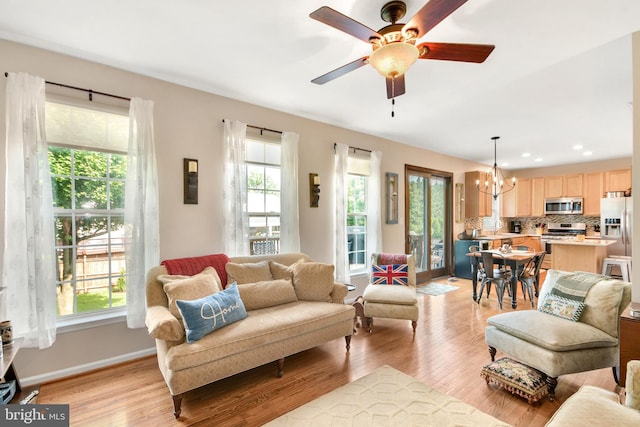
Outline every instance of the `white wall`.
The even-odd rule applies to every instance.
[[[332,220],[334,216],[332,194],[333,144],[339,142],[371,150],[382,150],[382,172],[395,172],[402,178],[405,163],[454,173],[454,182],[464,182],[464,170],[478,170],[484,166],[401,144],[195,90],[75,58],[0,40],[0,55],[4,71],[25,71],[52,81],[129,97],[140,97],[155,101],[154,115],[160,192],[160,257],[165,259],[222,252],[222,162],[222,118],[241,120],[247,123],[272,129],[294,131],[300,134],[299,184],[301,239],[301,249],[315,259],[324,262],[333,262]],[[130,330],[121,322],[59,335],[56,343],[47,350],[24,349],[20,351],[16,363],[17,370],[26,383],[44,380],[146,354],[155,345],[144,329]],[[182,190],[182,161],[185,157],[199,159],[199,205],[184,205]],[[404,204],[399,203],[399,225],[383,225],[384,251],[404,251]],[[309,208],[308,176],[310,172],[319,173],[321,180],[320,208]],[[4,117],[6,84],[0,85],[0,117]],[[0,162],[0,191],[4,191],[4,162]],[[4,192],[0,198],[0,225],[2,221]],[[6,135],[3,119],[0,125],[0,135]],[[463,224],[456,224],[455,235],[461,230]],[[404,186],[401,178],[399,192],[403,194]],[[0,238],[5,240],[0,226]]]
[[[633,141],[634,153],[632,161],[632,188],[637,190],[640,189],[640,156],[636,153],[640,153],[640,32],[636,32],[632,36],[633,76]],[[640,259],[640,214],[640,198],[637,194],[633,199],[633,212],[635,212],[633,223],[632,257]],[[640,268],[635,267],[632,271],[632,281],[633,285],[632,294],[632,301],[640,303]],[[640,266],[640,261],[636,261],[632,263],[636,266]]]

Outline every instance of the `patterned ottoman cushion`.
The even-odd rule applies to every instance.
[[[501,387],[512,393],[527,399],[530,404],[538,401],[544,398],[548,393],[545,376],[542,372],[506,357],[504,357],[483,367],[480,375],[486,380],[487,384],[492,383]]]

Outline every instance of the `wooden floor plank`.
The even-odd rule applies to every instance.
[[[179,420],[174,420],[172,401],[154,356],[42,385],[37,403],[62,403],[70,405],[71,426],[88,426],[258,426],[282,414],[367,374],[382,365],[389,365],[442,392],[446,393],[512,425],[526,427],[543,426],[559,406],[584,383],[616,391],[611,370],[606,369],[560,377],[554,402],[546,401],[533,405],[496,387],[487,385],[480,375],[480,369],[491,361],[483,338],[487,318],[499,312],[495,292],[478,304],[472,301],[470,281],[462,279],[451,283],[460,289],[438,296],[420,295],[420,319],[415,337],[408,321],[376,319],[371,335],[361,327],[353,337],[350,352],[346,354],[342,338],[286,358],[284,376],[277,378],[275,363],[265,365],[186,393],[182,405],[182,415]],[[518,310],[532,307],[520,297]],[[504,311],[512,311],[505,298]]]

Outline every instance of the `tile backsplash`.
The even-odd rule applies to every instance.
[[[586,223],[587,229],[587,233],[593,232],[595,226],[600,224],[600,217],[573,215],[548,215],[540,217],[525,217],[511,218],[505,217],[501,218],[502,226],[500,232],[508,232],[510,221],[515,220],[519,220],[521,223],[522,233],[526,234],[535,233],[535,225],[539,223],[573,223],[582,222]],[[469,229],[474,228],[482,228],[482,218],[475,217],[477,218],[465,218],[465,228]]]

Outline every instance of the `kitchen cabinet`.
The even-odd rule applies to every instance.
[[[492,216],[492,196],[479,191],[476,185],[477,179],[482,187],[487,180],[491,183],[491,175],[481,171],[465,172],[465,217],[470,218]]]
[[[632,185],[631,183],[632,177],[631,173],[631,169],[624,169],[622,170],[618,170],[608,171],[604,173],[604,192],[619,191],[626,191],[630,189]]]
[[[520,184],[519,180],[516,184],[516,189],[505,193],[501,194],[501,216],[507,218],[516,216],[516,191]]]
[[[608,249],[606,244],[596,244],[589,241],[581,242],[557,241],[548,241],[552,246],[552,268],[557,270],[568,271],[581,271],[601,274],[602,262],[607,255]]]
[[[572,175],[556,176],[546,177],[544,182],[545,188],[545,197],[549,198],[570,197],[583,197],[583,174],[574,174]]]
[[[600,216],[600,201],[604,194],[604,187],[603,172],[584,173],[584,193],[583,214],[586,216]]]
[[[545,178],[533,178],[531,181],[531,215],[535,217],[539,217],[544,215],[544,200],[545,194],[544,192]]]
[[[520,217],[525,216],[530,216],[531,214],[532,195],[531,190],[531,179],[522,179],[517,182],[514,192],[516,192],[516,216]]]
[[[534,236],[520,236],[512,238],[512,247],[525,246],[535,251],[541,251],[541,244],[540,237]]]

